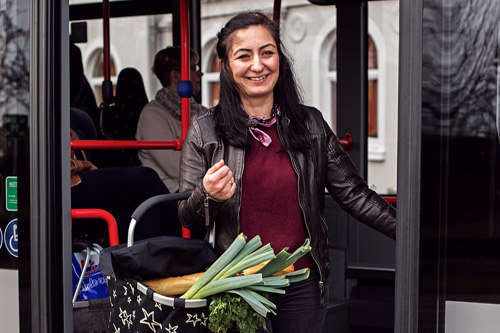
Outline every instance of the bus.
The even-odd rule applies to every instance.
[[[181,13],[185,5],[189,10],[189,46],[198,51],[203,74],[200,103],[210,108],[218,101],[218,65],[215,53],[216,33],[230,17],[243,10],[263,10],[281,26],[283,40],[294,59],[294,67],[301,84],[306,104],[316,106],[341,140],[368,185],[397,207],[398,232],[395,243],[349,217],[325,192],[325,215],[329,229],[329,251],[332,267],[328,315],[322,332],[489,332],[499,325],[498,272],[499,203],[498,171],[499,125],[498,116],[498,20],[500,4],[493,0],[369,0],[212,1],[196,0],[37,1],[1,0],[0,4],[2,48],[0,84],[1,181],[0,234],[0,326],[4,332],[70,332],[74,330],[71,284],[71,256],[72,212],[68,156],[72,145],[66,131],[70,122],[70,44],[76,44],[81,51],[84,73],[102,111],[106,112],[120,70],[131,66],[143,76],[149,100],[161,86],[150,70],[155,52],[168,45],[181,45],[186,32]],[[103,141],[112,146],[117,142],[103,137]]]

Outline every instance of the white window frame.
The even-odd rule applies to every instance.
[[[331,88],[331,84],[337,80],[337,73],[333,71],[329,71],[329,64],[331,51],[336,43],[336,23],[331,23],[319,30],[315,51],[319,55],[318,64],[314,70],[312,78],[315,86],[313,90],[313,102],[322,112],[325,119],[336,133],[336,120],[331,112],[332,108]],[[373,22],[369,19],[369,36],[372,40],[377,51],[377,69],[372,69],[368,71],[368,80],[378,80],[377,89],[377,138],[368,137],[368,155],[367,157],[369,162],[383,162],[386,158],[386,151],[385,142],[386,132],[385,125],[386,109],[385,102],[382,96],[385,96],[386,85],[385,70],[384,40],[380,31]],[[345,133],[337,133],[341,140]]]
[[[202,66],[202,70],[204,74],[202,77],[201,87],[202,91],[202,105],[207,107],[211,107],[210,102],[211,98],[210,85],[212,83],[220,82],[220,76],[219,72],[211,72],[210,70],[211,63],[212,65],[211,58],[212,54],[216,48],[217,40],[216,38],[211,37],[203,41],[202,52],[202,58],[200,62]],[[208,30],[208,32],[203,34],[205,36],[216,36],[217,30],[212,28],[213,33],[211,35]]]

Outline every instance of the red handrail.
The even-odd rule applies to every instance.
[[[339,140],[344,150],[348,153],[350,153],[352,150],[352,137],[350,133],[346,133],[344,138],[343,140],[341,139]]]
[[[118,230],[116,221],[112,214],[105,210],[99,209],[71,209],[71,215],[72,219],[101,219],[105,221],[108,226],[109,240],[110,246],[114,246],[119,244]]]
[[[176,139],[171,141],[146,141],[124,140],[115,140],[117,141],[109,140],[71,140],[71,149],[132,149],[136,150],[143,149],[166,149],[181,150],[182,148],[183,140]]]
[[[397,203],[397,197],[387,196],[382,196],[382,198],[388,202],[388,203],[393,205]]]
[[[117,149],[130,149],[134,150],[147,149],[165,149],[182,150],[183,140],[176,139],[171,141],[146,141],[124,140],[71,140],[70,143],[71,149],[104,149],[108,150]],[[352,149],[352,138],[348,132],[340,142],[345,151],[349,153]]]

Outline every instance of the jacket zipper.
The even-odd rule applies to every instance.
[[[203,189],[203,190],[205,194],[204,203],[205,221],[205,226],[208,227],[209,227],[210,222],[209,205],[209,200],[212,199],[205,189]]]
[[[300,184],[301,180],[295,160],[293,156],[289,150],[284,147],[282,148],[287,152],[289,156],[294,170],[297,175],[298,179],[297,194],[298,192],[299,205],[303,213],[304,219],[304,223],[307,230],[308,235],[312,243],[312,235],[308,226],[307,221],[307,217],[305,213],[305,210],[303,206],[300,194]],[[318,284],[318,287],[320,291],[320,306],[323,307],[324,305],[324,285],[322,273],[321,268],[318,262],[313,254],[313,251],[311,251],[311,256],[313,260],[318,268],[320,276],[320,280]],[[281,129],[278,120],[277,124],[278,134],[281,142],[283,142],[282,138]]]
[[[237,206],[238,206],[237,215],[237,223],[238,233],[236,234],[241,234],[240,217],[241,204],[242,192],[242,181],[240,181],[240,184],[238,188],[238,200],[240,201]],[[242,150],[240,150],[240,154],[242,154],[241,172],[238,176],[238,179],[242,180],[243,170],[244,172],[245,152]],[[236,182],[236,177],[235,180]]]

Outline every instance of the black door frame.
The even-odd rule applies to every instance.
[[[423,0],[400,0],[399,81],[398,124],[398,179],[397,183],[398,195],[396,261],[395,332],[418,332],[419,257],[420,227],[420,192],[421,138],[421,100],[422,52],[422,22]]]
[[[29,198],[30,206],[29,229],[25,228],[26,233],[19,236],[25,240],[20,244],[20,252],[26,253],[20,263],[20,324],[21,332],[72,332],[72,321],[71,248],[70,181],[68,157],[70,153],[69,140],[69,34],[68,30],[69,10],[67,1],[42,0],[30,2],[30,115],[29,119],[30,153],[30,179]]]

